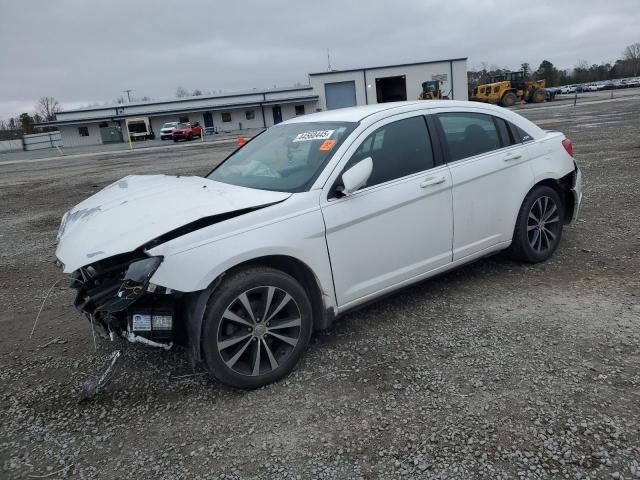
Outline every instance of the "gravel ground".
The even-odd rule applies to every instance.
[[[564,131],[573,141],[576,155],[585,175],[585,197],[579,222],[566,230],[559,250],[550,262],[534,266],[515,263],[498,255],[414,286],[340,319],[331,329],[316,334],[301,365],[286,381],[248,393],[225,388],[190,369],[184,350],[161,351],[100,340],[95,351],[88,323],[71,309],[72,295],[63,282],[54,287],[32,338],[28,336],[46,291],[61,275],[53,263],[54,240],[60,216],[66,209],[119,177],[132,173],[205,174],[233,145],[208,145],[118,157],[113,155],[0,166],[0,327],[0,462],[2,478],[460,478],[510,478],[625,479],[640,478],[640,228],[640,97],[617,100],[521,110],[544,128]],[[115,348],[123,349],[122,361],[109,387],[90,403],[77,404],[80,385],[103,366]]]

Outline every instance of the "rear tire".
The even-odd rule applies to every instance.
[[[291,276],[281,271],[265,267],[251,267],[229,275],[215,291],[209,300],[205,314],[202,341],[202,350],[208,371],[217,380],[229,386],[245,389],[257,388],[277,381],[287,376],[293,369],[305,352],[311,336],[313,323],[311,303],[303,287]]]
[[[550,258],[558,247],[562,234],[564,211],[564,206],[558,194],[553,188],[544,185],[540,185],[533,188],[524,199],[517,218],[511,245],[507,251],[510,257],[524,262],[535,263],[543,262]]]
[[[503,107],[510,107],[514,106],[517,100],[517,96],[512,92],[506,92],[503,96],[500,102]]]

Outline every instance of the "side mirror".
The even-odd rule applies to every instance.
[[[367,157],[350,168],[342,174],[342,182],[344,186],[342,193],[347,196],[353,193],[366,184],[367,181],[371,175],[373,167],[373,162],[371,157]]]

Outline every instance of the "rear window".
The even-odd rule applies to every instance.
[[[499,135],[501,139],[503,147],[510,146],[519,143],[515,138],[514,135],[508,125],[508,122],[501,118],[495,117],[494,116],[494,120],[498,129]]]
[[[457,113],[444,113],[436,115],[444,133],[445,138],[449,153],[449,160],[454,161],[478,155],[501,148],[501,143],[497,128],[491,115],[463,112]]]

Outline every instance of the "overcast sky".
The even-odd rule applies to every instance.
[[[171,98],[180,84],[189,90],[228,91],[307,83],[307,73],[327,70],[327,47],[330,51],[333,69],[466,57],[470,69],[484,62],[502,67],[516,68],[525,60],[535,68],[546,58],[560,68],[571,68],[582,58],[594,64],[619,58],[625,46],[640,41],[640,0],[503,0],[373,1],[323,0],[215,1],[178,0],[166,1],[124,0],[94,1],[78,0],[29,2],[5,0],[0,1],[0,118],[5,119],[33,109],[40,96],[55,96],[65,109],[113,100],[132,88],[134,97]]]

